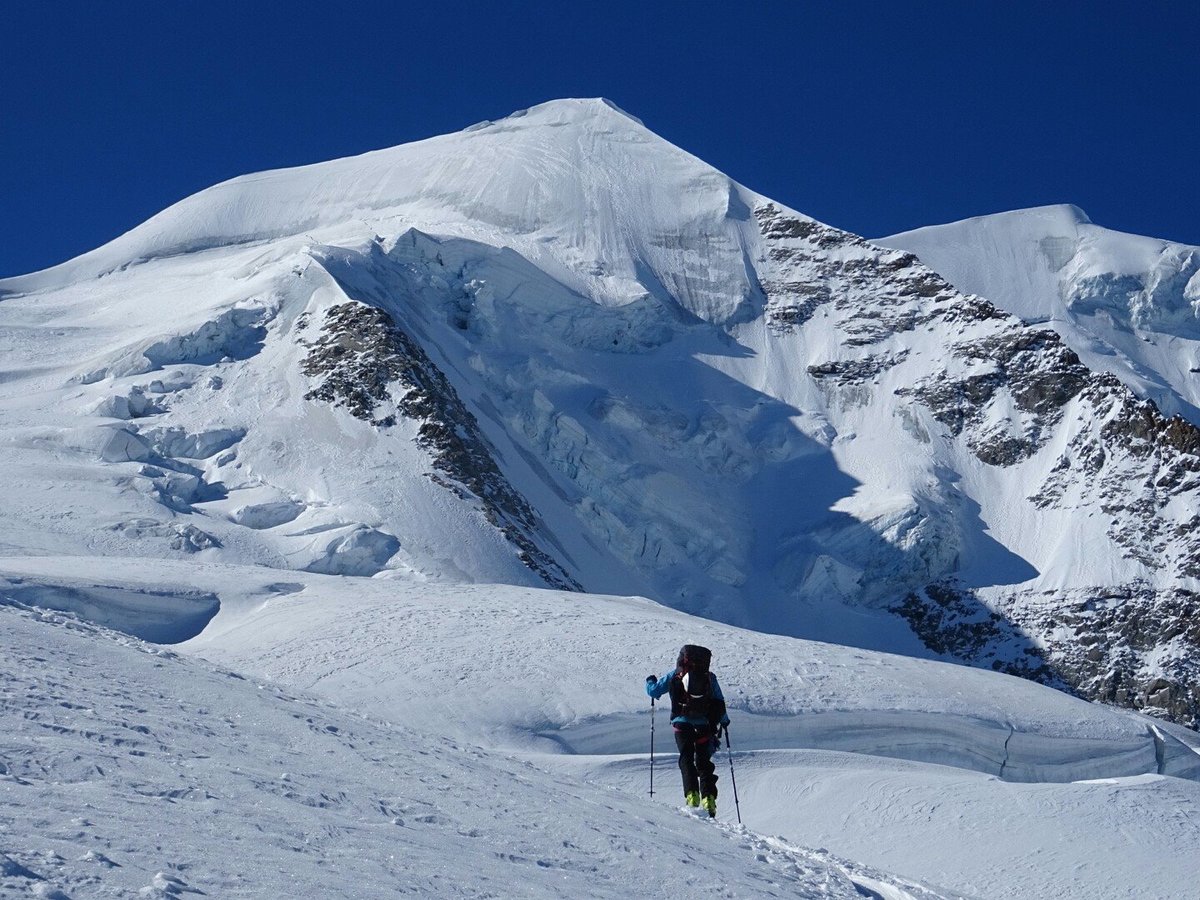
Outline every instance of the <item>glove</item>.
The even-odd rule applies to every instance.
[[[657,676],[653,675],[648,675],[646,678],[646,683],[649,684],[656,683],[658,680]]]
[[[726,725],[719,723],[715,726],[714,735],[717,747],[721,744],[722,733],[727,727]]]

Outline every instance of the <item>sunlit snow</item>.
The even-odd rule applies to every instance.
[[[987,339],[1020,323],[944,313],[978,309],[900,251],[879,249],[770,202],[660,138],[607,101],[567,99],[426,141],[314,166],[242,176],[184,200],[104,247],[48,271],[0,281],[0,886],[4,896],[295,897],[475,896],[582,897],[1170,898],[1194,894],[1200,841],[1200,745],[1193,732],[990,671],[942,662],[889,607],[921,586],[951,578],[985,602],[1011,588],[1032,596],[1089,584],[1193,584],[1120,546],[1099,501],[1039,509],[1029,498],[1090,421],[1073,398],[1036,452],[1007,467],[985,465],[909,395],[922,379],[988,376],[990,362],[947,355],[949,342]],[[684,811],[665,709],[651,709],[641,685],[689,641],[710,646],[730,706],[732,749],[717,756],[721,795],[715,824]],[[379,335],[331,331],[331,312],[380,310],[417,348],[381,361],[358,345]],[[1071,221],[1087,247],[1110,240],[1062,209],[1016,228],[1065,268],[1084,251],[1053,238]],[[1018,442],[1030,417],[1003,394],[982,413],[981,431]],[[397,383],[434,378],[448,422],[413,413]],[[1034,655],[1045,637],[1013,629],[1007,652]],[[1164,530],[1188,522],[1187,500],[1154,512]],[[1175,310],[1158,331],[1190,342],[1189,319]],[[373,376],[394,391],[353,391]],[[995,263],[1022,266],[1028,247]]]

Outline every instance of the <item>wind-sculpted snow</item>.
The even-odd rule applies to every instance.
[[[294,571],[282,586],[270,569],[127,559],[119,583],[128,594],[151,597],[200,592],[220,596],[220,614],[185,649],[267,677],[367,705],[391,719],[435,717],[463,739],[503,736],[514,745],[554,746],[544,738],[636,715],[644,726],[643,669],[665,667],[688,637],[720,648],[717,663],[727,698],[754,746],[821,746],[823,732],[848,750],[858,734],[865,752],[875,753],[901,731],[884,723],[888,715],[898,724],[911,712],[908,728],[914,741],[965,748],[974,740],[985,771],[1005,765],[1002,748],[1012,732],[1051,744],[1091,746],[1095,776],[1157,771],[1155,741],[1144,718],[1079,700],[1025,680],[958,666],[762,634],[692,617],[640,598],[620,598],[498,585],[460,586],[419,584],[397,579],[342,580]],[[88,576],[89,559],[0,559],[0,574],[26,590],[63,584],[80,593],[114,583]],[[606,634],[605,665],[585,679],[560,677]],[[619,737],[606,752],[632,752],[637,748]],[[1088,755],[1069,749],[1058,757],[1084,759]]]
[[[218,596],[213,593],[180,586],[164,590],[131,588],[119,583],[92,582],[78,578],[25,579],[19,576],[7,577],[0,575],[0,602],[8,601],[72,613],[85,620],[149,641],[166,644],[183,642],[200,634],[220,608]]]
[[[233,308],[201,326],[194,332],[158,342],[142,351],[144,356],[152,368],[160,368],[172,364],[192,362],[200,363],[217,361],[223,358],[240,359],[246,358],[259,351],[266,332],[262,322],[268,314],[262,308]]]
[[[8,748],[0,770],[0,821],[10,833],[3,887],[24,891],[39,880],[77,895],[178,881],[214,896],[258,896],[283,890],[321,896],[359,896],[363,884],[443,894],[470,890],[559,896],[563,893],[704,896],[706,891],[793,896],[837,896],[843,884],[888,898],[1093,896],[1100,891],[1147,899],[1186,894],[1190,870],[1162,860],[1185,860],[1200,833],[1200,755],[1167,733],[1154,734],[1145,718],[1073,699],[1033,683],[977,670],[748,632],[696,619],[644,600],[500,586],[459,587],[293,573],[281,582],[267,569],[130,560],[117,583],[133,594],[204,590],[220,595],[221,610],[200,636],[177,649],[235,667],[239,674],[108,634],[61,614],[0,607],[0,707]],[[668,665],[682,641],[710,644],[730,705],[743,827],[710,828],[677,813],[676,774],[660,743],[655,799],[646,798],[649,713],[641,673]],[[9,583],[86,585],[91,559],[4,559],[0,569]],[[720,754],[720,823],[733,820],[727,758]],[[598,661],[577,678],[581,660]]]
[[[701,628],[704,642],[720,647],[721,679],[747,749],[817,747],[905,757],[987,771],[1014,780],[1066,780],[1161,771],[1161,750],[1146,721],[1090,704],[1026,681],[960,667],[758,634],[691,618],[647,601],[498,586],[450,587],[374,579],[352,586],[302,573],[285,593],[264,571],[143,563],[130,568],[132,589],[170,593],[183,578],[223,593],[221,613],[189,649],[240,668],[367,706],[397,720],[434,716],[462,739],[502,738],[514,745],[610,753],[636,753],[644,736],[645,714],[638,715],[641,670],[673,658],[674,648]],[[613,636],[604,667],[584,679],[560,678],[605,633]],[[28,583],[41,583],[60,567],[51,560],[10,560],[0,567]],[[1186,753],[1170,760],[1171,774],[1196,778],[1200,759]]]

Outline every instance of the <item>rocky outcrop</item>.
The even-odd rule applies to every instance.
[[[538,516],[500,471],[476,420],[443,373],[385,309],[352,300],[328,309],[315,340],[304,342],[308,352],[302,363],[302,372],[316,383],[305,398],[348,410],[351,415],[378,428],[392,428],[401,417],[419,423],[417,441],[432,455],[433,480],[465,499],[478,501],[486,518],[514,545],[521,561],[553,587],[579,591],[580,586],[550,554],[541,549],[535,538],[541,526]],[[300,322],[302,332],[311,328],[312,322]]]
[[[1200,430],[1181,417],[1165,417],[1152,402],[1141,400],[1113,376],[1091,372],[1054,331],[1008,316],[980,297],[962,295],[908,253],[876,249],[857,238],[767,205],[757,210],[772,275],[762,280],[768,321],[781,335],[807,326],[817,316],[827,317],[844,355],[806,368],[836,410],[871,404],[881,376],[910,359],[907,333],[928,328],[947,342],[940,357],[908,370],[894,394],[910,403],[899,410],[902,425],[929,441],[921,410],[943,429],[938,439],[963,449],[985,466],[1035,474],[1027,498],[1036,508],[1084,517],[1104,516],[1112,545],[1129,560],[1183,579],[1200,578]],[[1043,592],[969,589],[951,577],[913,588],[891,606],[931,650],[952,659],[1029,678],[1093,699],[1125,706],[1200,728],[1200,596],[1186,587],[1157,587],[1141,583],[1104,584]]]
[[[922,266],[913,254],[876,248],[857,236],[810,220],[794,217],[769,202],[754,211],[761,231],[768,243],[767,258],[771,275],[761,281],[766,300],[765,317],[775,330],[785,333],[803,324],[824,307],[836,315],[845,347],[870,346],[938,319],[948,322],[1004,315],[977,298],[962,298],[946,280]],[[955,311],[949,303],[966,307]]]
[[[1096,376],[1082,396],[1090,410],[1087,425],[1073,438],[1050,475],[1030,499],[1042,508],[1072,508],[1094,504],[1110,519],[1109,534],[1126,555],[1153,567],[1166,566],[1187,578],[1200,576],[1200,429],[1180,417],[1165,418],[1152,402],[1138,399],[1112,376]]]
[[[978,666],[1037,681],[1059,689],[1072,689],[1075,685],[1068,679],[1060,676],[1046,653],[1032,642],[1014,621],[989,607],[973,592],[951,584],[929,584],[922,591],[911,593],[891,609],[906,620],[914,632],[934,652]]]
[[[1200,594],[1183,589],[1157,590],[1144,586],[1102,587],[1043,593],[1017,593],[1006,596],[1000,612],[990,608],[972,591],[946,584],[932,585],[893,607],[932,650],[957,660],[1032,679],[1095,700],[1131,708],[1193,728],[1200,728]]]

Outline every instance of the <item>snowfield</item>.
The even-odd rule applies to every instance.
[[[605,100],[559,100],[438,138],[327,163],[236,178],[180,202],[107,245],[54,269],[0,281],[0,894],[15,897],[848,897],[909,900],[1195,897],[1200,877],[1200,739],[1176,723],[1199,723],[1200,431],[1138,398],[1194,412],[1196,257],[1189,248],[1104,232],[1064,207],[907,236],[923,255],[951,247],[962,271],[869,243],[769,201],[671,144]],[[669,722],[643,693],[644,676],[666,672],[682,643],[711,646],[733,720],[715,824],[682,809]],[[943,275],[1043,324],[1029,324],[956,289]]]
[[[826,856],[769,842],[744,828],[697,823],[666,804],[650,804],[609,784],[579,780],[493,748],[466,745],[410,722],[395,725],[274,685],[264,684],[53,614],[3,609],[3,762],[0,766],[1,891],[4,896],[73,897],[139,896],[296,897],[436,896],[525,897],[729,896],[750,886],[762,896],[860,897],[855,868]],[[864,884],[885,883],[892,897],[940,896],[885,879],[862,866]]]
[[[592,896],[1007,897],[1186,897],[1200,834],[1200,755],[1176,735],[1139,715],[1083,702],[1026,681],[962,667],[748,632],[691,617],[644,600],[494,585],[452,586],[293,573],[282,583],[269,570],[130,560],[119,577],[95,578],[88,559],[1,560],[4,629],[2,816],[6,891],[53,890],[78,898],[146,889],[148,897],[190,889],[220,896]],[[727,753],[719,754],[720,818],[714,827],[683,812],[665,712],[656,715],[655,797],[648,798],[650,714],[641,679],[669,665],[679,645],[692,640],[719,648],[715,662],[730,704],[741,827],[737,826]],[[208,590],[225,600],[200,636],[171,648],[144,643],[61,612],[28,608],[21,596],[72,611],[119,585],[163,616],[191,614],[175,599]]]

